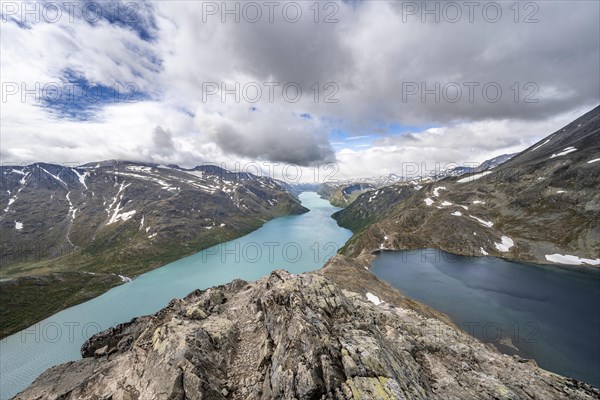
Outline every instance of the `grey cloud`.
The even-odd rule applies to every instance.
[[[218,19],[203,25],[194,25],[193,34],[212,43],[210,60],[200,51],[195,63],[186,58],[177,75],[191,78],[184,84],[191,98],[203,78],[228,79],[242,77],[249,80],[301,83],[306,93],[298,104],[283,104],[279,113],[308,112],[326,122],[328,129],[340,129],[356,135],[367,133],[386,134],[379,128],[388,124],[453,126],[459,123],[504,120],[542,121],[566,112],[595,106],[599,102],[600,70],[599,5],[595,2],[539,2],[538,23],[526,24],[521,21],[528,13],[521,8],[520,22],[516,24],[508,7],[513,3],[502,3],[504,16],[499,23],[485,22],[480,12],[471,24],[466,17],[455,23],[421,23],[418,16],[403,22],[398,2],[375,2],[339,3],[338,24],[314,23],[308,6],[304,7],[304,17],[296,25],[278,19],[272,24],[263,19],[258,23],[222,23]],[[256,128],[254,139],[242,135],[241,120],[229,120],[234,127],[215,136],[215,142],[231,153],[268,158],[303,160],[327,154],[329,150],[304,131],[293,133],[306,139],[297,146],[287,145],[297,141],[282,123],[276,130],[273,122],[263,121],[262,129]],[[460,102],[436,101],[430,95],[423,102],[419,95],[404,100],[402,96],[403,83],[413,83],[431,86],[438,82],[442,85],[455,82],[462,85],[463,96]],[[307,87],[316,82],[334,81],[339,85],[338,105],[312,101]],[[497,83],[503,91],[501,100],[495,104],[483,97],[482,88],[487,83]],[[529,92],[523,86],[532,81],[540,91],[535,96],[539,103],[526,104],[522,101]],[[465,82],[477,82],[474,101],[470,103]],[[520,85],[519,102],[515,102],[512,88],[515,81]],[[506,146],[508,141],[484,141],[484,147],[492,144]],[[224,104],[218,112],[226,115],[231,104]],[[265,150],[255,149],[252,140],[265,146]],[[470,146],[468,137],[464,137],[464,146]],[[462,136],[456,135],[454,141],[460,141]],[[277,135],[268,134],[274,129]]]
[[[285,132],[277,128],[271,128],[258,133],[244,133],[228,124],[224,124],[218,128],[214,137],[215,142],[226,152],[245,157],[294,164],[304,166],[314,162],[331,162],[335,160],[334,152],[329,143],[324,137],[294,129],[295,130]]]
[[[233,33],[230,37],[234,52],[238,57],[234,62],[237,68],[264,80],[272,79],[283,84],[293,82],[300,84],[304,91],[309,91],[309,87],[317,82],[322,85],[328,82],[335,82],[340,86],[348,83],[347,74],[351,74],[353,61],[351,50],[345,43],[337,24],[314,23],[312,12],[308,7],[315,7],[309,2],[300,2],[303,9],[303,18],[297,23],[288,23],[278,17],[274,23],[240,24],[233,27]],[[341,19],[340,13],[347,11],[344,5],[340,5],[341,9],[336,16]]]
[[[554,118],[588,110],[600,103],[600,36],[600,2],[554,1],[537,2],[539,24],[514,23],[509,2],[503,4],[504,16],[500,23],[488,23],[478,16],[473,24],[464,18],[456,23],[421,23],[417,16],[403,23],[400,2],[370,1],[339,3],[338,24],[313,23],[312,2],[302,3],[305,13],[300,23],[293,24],[280,20],[272,24],[263,19],[260,23],[202,23],[200,2],[156,2],[147,11],[152,44],[140,38],[141,31],[124,30],[113,24],[36,26],[26,31],[7,24],[1,39],[4,53],[1,66],[9,81],[47,80],[45,71],[77,70],[85,72],[88,80],[110,85],[116,81],[135,81],[143,92],[160,93],[154,100],[131,104],[111,104],[101,124],[85,126],[54,120],[17,101],[10,104],[2,123],[3,154],[17,159],[73,156],[82,159],[136,157],[164,162],[219,157],[217,145],[227,154],[302,164],[334,159],[327,132],[337,129],[353,135],[377,134],[384,138],[376,145],[410,147],[414,157],[443,157],[449,148],[466,151],[476,145],[491,152],[524,143],[551,131],[531,128]],[[269,115],[252,119],[243,111],[254,105],[202,101],[202,82],[243,80],[299,82],[305,92],[300,102],[296,103],[255,104],[260,111],[268,109]],[[417,95],[403,101],[402,85],[407,82],[424,83],[476,82],[480,85],[474,102],[422,101]],[[390,124],[449,127],[442,138],[415,133],[402,139],[386,138],[384,128]],[[338,104],[314,102],[308,87],[317,81],[322,85],[329,80],[339,84]],[[517,81],[521,86],[521,101],[526,94],[523,85],[531,81],[539,86],[538,103],[515,102],[510,87]],[[503,88],[503,99],[495,104],[481,98],[481,85],[495,81]],[[502,121],[522,121],[519,133],[503,127]],[[110,146],[104,132],[122,140],[121,146]],[[488,136],[479,133],[480,123],[492,124]],[[309,113],[314,119],[309,122],[288,116]],[[140,55],[153,53],[158,61],[140,60]],[[68,138],[72,146],[62,146],[61,137]],[[195,134],[204,142],[194,147]],[[181,109],[191,110],[193,115],[176,111]],[[521,19],[527,14],[521,8]]]
[[[160,126],[156,126],[153,132],[153,152],[161,156],[167,156],[172,155],[175,151],[175,146],[172,137],[172,133],[169,131],[164,129]]]

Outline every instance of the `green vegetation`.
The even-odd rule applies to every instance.
[[[47,275],[22,277],[0,282],[0,302],[2,306],[0,310],[0,337],[3,338],[28,327],[61,310],[91,299],[120,284],[121,280],[118,276],[105,274],[95,275],[76,272],[62,272]]]

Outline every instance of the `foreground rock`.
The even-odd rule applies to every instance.
[[[501,354],[438,318],[434,318],[435,312],[410,301],[372,276],[365,280],[363,289],[357,292],[345,289],[357,284],[356,278],[368,273],[363,266],[343,257],[337,257],[322,272],[293,275],[283,271],[277,271],[255,283],[235,281],[227,285],[193,293],[183,300],[176,300],[154,316],[143,317],[101,333],[90,340],[81,348],[84,359],[51,368],[15,399],[341,399],[557,399],[562,398],[585,399],[599,398],[600,391],[586,384],[542,370],[532,362]]]

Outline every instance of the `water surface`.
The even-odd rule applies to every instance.
[[[525,357],[533,358],[542,368],[587,382],[600,388],[600,270],[592,267],[565,267],[516,263],[492,257],[462,257],[436,250],[428,249],[419,251],[383,252],[372,263],[372,272],[410,297],[445,313],[458,325],[481,340],[502,345],[500,338],[509,338]]]
[[[184,297],[192,291],[226,283],[234,279],[255,280],[281,268],[293,273],[298,273],[319,269],[350,238],[351,232],[338,226],[330,216],[338,210],[312,192],[300,194],[301,203],[311,211],[306,214],[276,218],[257,230],[239,239],[215,246],[142,275],[130,282],[117,287],[94,299],[62,311],[35,325],[0,341],[0,399],[7,399],[26,387],[41,373],[49,367],[68,361],[80,358],[80,348],[84,341],[95,333],[138,316],[151,314],[166,306],[171,299]]]

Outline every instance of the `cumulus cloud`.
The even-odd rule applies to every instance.
[[[3,83],[17,83],[20,91],[3,99],[2,128],[2,159],[6,162],[18,162],[120,158],[187,165],[208,161],[258,159],[306,165],[312,162],[338,160],[341,174],[352,176],[364,172],[361,162],[374,169],[372,175],[394,171],[400,159],[446,162],[467,153],[477,160],[500,153],[519,150],[599,103],[600,73],[599,2],[582,1],[537,2],[532,9],[521,4],[517,16],[511,3],[502,3],[502,17],[493,23],[480,5],[473,10],[472,23],[467,7],[456,22],[448,22],[443,2],[427,2],[429,7],[440,7],[438,23],[435,14],[422,14],[425,3],[368,1],[320,4],[318,16],[311,2],[296,2],[302,7],[300,20],[291,22],[283,16],[284,2],[273,10],[273,22],[266,7],[256,24],[222,12],[223,2],[141,2],[133,19],[103,17],[90,23],[77,8],[74,19],[64,18],[57,22],[19,23],[19,15],[11,15],[3,25],[1,38]],[[91,109],[92,118],[68,119],[32,96],[21,97],[20,84],[35,88],[36,83],[64,82],[67,71],[79,78],[79,84],[109,87],[131,84],[139,96],[133,99],[124,92],[114,98],[104,98]],[[343,141],[332,150],[332,135],[337,131],[349,136],[376,135],[372,142]],[[243,9],[245,3],[227,2],[227,7]],[[59,105],[77,114],[67,100]],[[418,4],[416,13],[406,9],[407,4]],[[209,3],[218,7],[215,13],[207,13]],[[405,127],[400,134],[390,126]],[[299,87],[301,96],[292,95]],[[253,90],[262,89],[257,98]],[[496,99],[498,87],[503,95]]]

